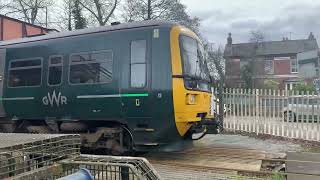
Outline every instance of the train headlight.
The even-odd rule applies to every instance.
[[[187,104],[192,105],[196,104],[196,95],[194,94],[188,94],[187,97]]]

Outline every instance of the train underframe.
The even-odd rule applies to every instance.
[[[120,155],[128,153],[133,152],[133,139],[131,134],[129,130],[125,125],[118,122],[107,122],[101,121],[95,122],[96,126],[88,125],[94,123],[88,123],[85,121],[68,121],[38,120],[19,120],[15,121],[5,120],[1,120],[0,126],[1,132],[12,133],[22,133],[51,134],[59,133],[62,134],[80,134],[81,140],[81,150],[86,152],[91,151],[98,151],[104,154]]]
[[[81,150],[85,152],[91,151],[100,152],[104,154],[121,155],[126,154],[130,154],[135,151],[133,137],[128,127],[122,123],[114,121],[96,121],[94,123],[87,121],[71,121],[43,120],[14,120],[2,119],[0,122],[0,131],[10,133],[22,133],[55,134],[62,133],[73,134],[80,134],[81,140]],[[183,138],[190,140],[199,140],[207,134],[219,134],[219,123],[213,119],[205,119],[193,124],[193,125]],[[194,138],[193,134],[201,134]]]

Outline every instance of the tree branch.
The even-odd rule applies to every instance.
[[[80,0],[79,1],[80,5],[90,12],[98,21],[99,18],[93,10],[88,7]]]
[[[103,26],[104,25],[106,24],[106,23],[112,15],[114,12],[118,4],[118,0],[115,0],[115,2],[108,16],[105,18]]]

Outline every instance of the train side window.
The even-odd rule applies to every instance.
[[[105,51],[90,52],[75,54],[71,55],[70,60],[69,78],[69,82],[72,84],[90,84],[107,83],[112,81],[113,65],[113,54],[111,50],[103,50]]]
[[[9,65],[9,71],[8,86],[11,87],[26,87],[39,86],[41,85],[42,77],[42,59],[40,58],[33,58],[35,59],[30,59],[12,60]]]
[[[51,56],[49,59],[48,70],[49,68],[48,79],[48,85],[52,86],[56,85],[60,85],[62,82],[62,70],[63,66],[62,61],[62,56]]]
[[[146,83],[146,58],[147,48],[147,44],[146,40],[136,40],[131,42],[131,51],[130,70],[130,81],[131,87],[137,88],[141,88],[145,87]]]

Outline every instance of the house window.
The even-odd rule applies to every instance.
[[[147,48],[147,44],[146,40],[137,40],[131,42],[131,61],[130,65],[131,87],[138,88],[143,88],[146,84],[146,58]]]
[[[113,55],[112,51],[108,50],[103,50],[105,51],[91,52],[75,54],[71,55],[70,61],[69,78],[69,82],[72,84],[91,84],[108,83],[112,81],[113,63]]]
[[[287,82],[285,86],[285,90],[293,90],[298,84],[298,82]]]
[[[298,63],[297,59],[291,59],[291,73],[298,73]]]
[[[10,62],[9,73],[9,77],[8,86],[11,87],[25,87],[38,86],[41,84],[42,74],[42,59],[38,58],[39,59],[35,58],[36,59],[22,60],[15,60]]]
[[[268,74],[273,74],[274,72],[274,64],[272,60],[266,60],[265,63],[265,73]]]

